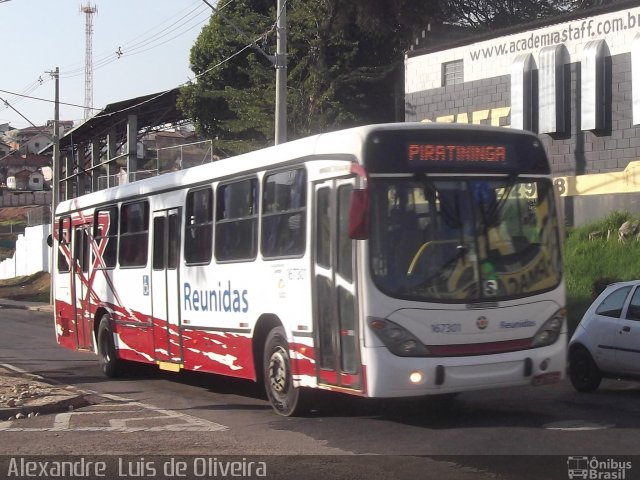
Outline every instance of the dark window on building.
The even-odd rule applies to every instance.
[[[211,188],[207,187],[202,189],[195,190],[188,192],[186,202],[185,243],[185,260],[187,264],[200,264],[209,263],[212,255],[213,213],[213,193]]]
[[[123,204],[121,209],[119,263],[121,267],[138,267],[146,265],[148,250],[149,212],[149,204],[145,200],[128,204]]]
[[[304,168],[265,175],[263,196],[261,251],[264,257],[301,256],[305,250],[306,198],[306,176]]]
[[[215,249],[216,259],[220,261],[247,260],[255,258],[257,249],[257,219],[258,191],[256,179],[249,179],[219,186],[217,190],[216,229]]]
[[[94,236],[98,250],[101,253],[102,261],[97,263],[97,268],[112,268],[116,267],[117,255],[118,215],[118,206],[109,207],[97,210],[94,215]]]
[[[459,84],[463,83],[464,79],[463,72],[463,60],[455,60],[457,61],[447,62],[442,64],[442,85],[445,86],[450,85]]]
[[[70,253],[71,240],[71,232],[70,234],[71,222],[70,217],[62,217],[58,223],[58,242],[59,246],[58,251],[58,258],[57,263],[59,272],[70,272],[70,267],[68,257]]]

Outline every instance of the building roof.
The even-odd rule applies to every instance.
[[[46,126],[39,126],[33,127],[33,126],[17,130],[17,136],[22,137],[27,136],[31,136],[42,135],[50,137],[52,133],[50,128]]]
[[[126,139],[126,127],[129,115],[137,115],[138,130],[148,127],[153,127],[169,123],[175,123],[187,118],[178,109],[176,104],[179,88],[175,88],[170,90],[129,99],[107,105],[103,110],[83,123],[68,131],[60,139],[60,151],[66,151],[79,144],[88,143],[93,139],[104,138],[110,131],[115,130],[118,143]],[[52,143],[38,153],[51,153]]]
[[[15,153],[0,159],[0,165],[8,167],[21,167],[19,166],[37,168],[50,165],[51,161],[50,157],[45,155],[27,154],[19,155]]]
[[[35,172],[25,169],[22,170],[17,172],[12,175],[13,177],[18,178],[28,178]]]

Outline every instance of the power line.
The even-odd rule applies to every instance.
[[[276,28],[277,20],[264,33],[260,35],[254,40],[247,38],[250,42],[239,50],[197,75],[192,79],[177,86],[159,93],[153,97],[115,112],[111,112],[103,117],[110,116],[127,111],[152,101],[170,92],[175,89],[189,84],[193,81],[203,76],[231,60],[249,48],[257,48],[257,42],[264,38]],[[21,94],[0,89],[0,92],[40,101],[55,103],[55,101],[23,94]],[[226,4],[221,7],[217,8],[212,7],[214,14],[221,14],[219,12],[235,0],[229,0]],[[3,102],[35,127],[33,123],[21,114],[6,101],[0,98]],[[86,106],[62,102],[58,104],[81,108],[86,108]],[[263,55],[269,57],[266,53],[262,51]],[[210,6],[211,6],[206,0],[202,0]],[[101,110],[99,109],[91,108],[94,110]]]
[[[180,36],[185,34],[203,24],[209,18],[203,19],[198,17],[207,10],[196,11],[201,9],[202,5],[197,5],[191,11],[179,18],[162,30],[153,34],[148,38],[144,38],[137,42],[131,42],[123,43],[114,48],[108,53],[101,56],[94,63],[94,70],[115,62],[121,58],[136,55],[153,49],[159,47]],[[81,75],[83,71],[82,67],[72,68],[61,67],[63,78],[70,78]],[[167,39],[164,38],[177,31],[177,34]]]
[[[209,16],[204,20],[200,20],[199,16],[208,10],[199,1],[187,6],[176,14],[137,36],[128,42],[118,46],[119,53],[112,51],[99,57],[97,61],[93,63],[93,71],[97,70],[117,60],[123,56],[131,56],[145,52],[163,45],[192,30],[208,20]],[[50,102],[52,100],[29,96],[46,82],[50,82],[51,78],[44,78],[40,77],[18,92],[9,92],[16,97],[7,99],[14,105],[22,101],[26,98]],[[82,64],[78,62],[61,68],[61,77],[66,79],[84,75],[84,70]],[[183,30],[172,37],[164,40],[160,43],[141,50],[141,46],[146,46],[176,31],[179,27]],[[193,16],[180,25],[173,27],[187,16]],[[59,102],[63,105],[85,108],[74,104]],[[4,106],[0,106],[0,112],[10,107],[6,102]],[[159,30],[147,38],[143,37],[154,30]],[[186,14],[175,20],[176,15],[182,14],[188,10]],[[231,0],[221,8],[225,7],[234,0]],[[10,0],[0,0],[1,3]],[[191,26],[194,20],[198,22]],[[138,38],[141,41],[135,42]],[[121,52],[124,47],[125,51]],[[168,22],[172,22],[165,26]]]
[[[55,103],[55,100],[51,100],[39,97],[21,94],[0,89],[0,92],[24,98],[47,102],[51,103]],[[60,105],[82,108],[87,108],[83,105],[81,105],[63,102],[59,102]],[[11,106],[5,101],[3,101],[7,107],[11,108]],[[91,110],[100,110],[99,108],[95,108],[91,107]]]

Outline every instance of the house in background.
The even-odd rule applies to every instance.
[[[7,178],[7,188],[11,190],[43,190],[44,178],[42,172],[38,171],[33,172],[26,169],[24,169]]]
[[[0,160],[3,156],[4,157],[10,153],[11,149],[11,148],[8,144],[1,141],[0,142]]]
[[[31,182],[27,175],[26,179],[21,184],[25,185],[25,190],[29,189],[40,190],[46,187],[43,174],[42,169],[50,167],[51,160],[49,156],[32,154],[20,155],[16,152],[4,158],[0,157],[0,183],[6,183],[8,188],[17,188],[18,179],[14,178],[10,183],[9,178],[17,176],[19,172],[26,171],[30,173],[37,173],[36,177],[43,176],[38,182]],[[31,186],[36,188],[27,188]]]
[[[11,148],[19,151],[23,154],[36,154],[52,142],[54,130],[54,121],[48,121],[46,125],[42,126],[29,127],[21,129],[14,129],[6,131],[3,136],[4,140]],[[73,127],[73,121],[61,121],[59,124],[59,135],[61,136],[67,131]],[[0,130],[0,134],[4,133]]]

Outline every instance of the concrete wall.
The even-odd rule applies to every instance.
[[[47,244],[47,238],[50,232],[50,225],[39,225],[26,228],[24,235],[19,235],[16,244],[16,249],[13,257],[0,262],[0,279],[5,279],[28,275],[42,271],[50,272],[50,259],[51,249]]]

